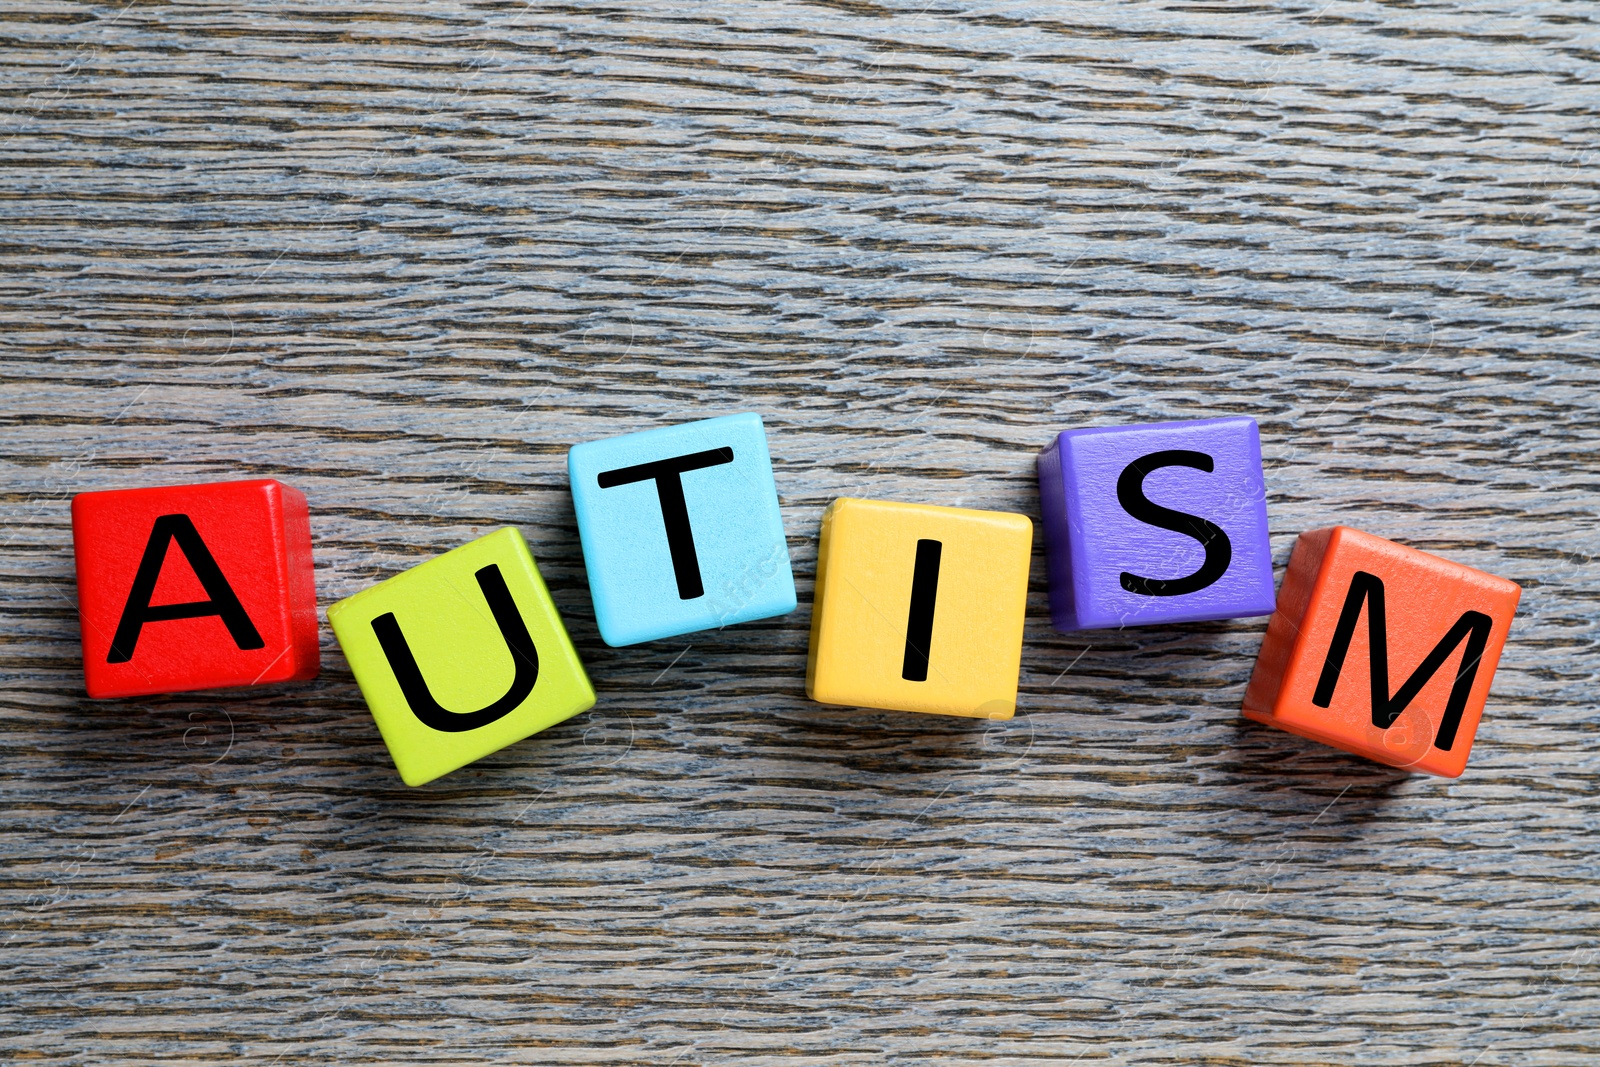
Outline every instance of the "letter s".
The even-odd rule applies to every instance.
[[[1216,582],[1228,569],[1232,556],[1231,542],[1223,530],[1208,520],[1155,504],[1144,495],[1143,482],[1148,473],[1166,466],[1186,466],[1210,473],[1215,469],[1212,456],[1197,451],[1176,449],[1154,452],[1135,460],[1124,469],[1117,482],[1118,501],[1127,513],[1144,523],[1183,534],[1197,540],[1206,552],[1201,567],[1190,575],[1173,579],[1147,578],[1125,571],[1120,574],[1121,586],[1129,592],[1149,596],[1178,596],[1198,591]]]

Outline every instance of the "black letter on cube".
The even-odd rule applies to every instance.
[[[476,579],[515,664],[515,674],[506,693],[484,708],[469,713],[453,713],[442,707],[433,696],[393,613],[386,613],[372,620],[371,625],[412,712],[425,726],[444,732],[463,732],[480,728],[501,718],[519,706],[531,693],[538,678],[539,662],[536,646],[497,565],[491,564],[475,572]]]
[[[902,678],[911,681],[927,681],[930,650],[942,553],[942,542],[931,539],[918,539],[908,617],[902,673]]]
[[[689,600],[705,595],[680,475],[683,473],[733,462],[734,454],[731,446],[710,450],[603,472],[598,475],[598,486],[603,489],[644,481],[655,481],[680,599]]]
[[[1372,726],[1388,730],[1464,639],[1466,644],[1434,743],[1442,752],[1451,750],[1493,622],[1488,615],[1474,611],[1465,611],[1391,698],[1388,691],[1388,659],[1385,597],[1382,579],[1368,572],[1355,571],[1312,700],[1314,706],[1329,708],[1360,616],[1363,600],[1367,603]]]
[[[1178,596],[1198,591],[1216,582],[1226,572],[1232,557],[1231,541],[1223,530],[1207,520],[1155,504],[1144,495],[1142,482],[1147,475],[1157,469],[1169,466],[1186,466],[1210,473],[1215,469],[1212,457],[1197,451],[1176,449],[1155,452],[1135,460],[1126,467],[1118,479],[1117,490],[1119,504],[1133,517],[1144,523],[1190,536],[1200,542],[1206,553],[1201,567],[1190,575],[1174,579],[1155,579],[1124,572],[1120,576],[1120,584],[1128,592],[1150,596]]]
[[[131,659],[145,623],[212,616],[220,617],[237,647],[242,650],[261,649],[265,643],[189,517],[183,513],[159,516],[155,521],[107,656],[106,663],[124,663]],[[170,544],[175,541],[209,598],[205,601],[156,606],[150,605]]]

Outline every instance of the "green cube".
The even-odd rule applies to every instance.
[[[326,614],[403,780],[410,786],[422,785],[592,707],[596,696],[527,545],[518,530],[506,528],[473,541],[330,606]]]

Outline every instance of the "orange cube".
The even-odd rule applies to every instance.
[[[1244,716],[1382,763],[1445,777],[1458,777],[1464,768],[1522,589],[1512,582],[1346,526],[1304,532],[1297,541],[1243,703]]]

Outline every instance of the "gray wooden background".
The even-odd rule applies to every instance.
[[[1600,1061],[1596,505],[1600,482],[1600,5],[1571,2],[998,3],[981,0],[558,3],[10,1],[0,8],[0,365],[3,382],[0,1060],[52,1064],[1300,1064],[1575,1064]],[[1063,427],[1244,413],[1261,421],[1279,572],[1298,531],[1342,521],[1517,580],[1526,590],[1467,774],[1457,782],[1409,777],[1243,721],[1237,711],[1263,621],[1058,635],[1047,626],[1042,554],[1035,561],[1019,715],[1007,724],[817,706],[802,692],[815,533],[830,498],[855,495],[1037,512],[1033,455]],[[268,475],[310,495],[322,604],[506,523],[526,532],[601,694],[595,710],[421,790],[401,786],[330,633],[318,682],[258,690],[91,704],[81,694],[67,500],[81,490]],[[802,603],[790,617],[620,651],[596,638],[563,468],[574,441],[744,409],[766,417]]]

